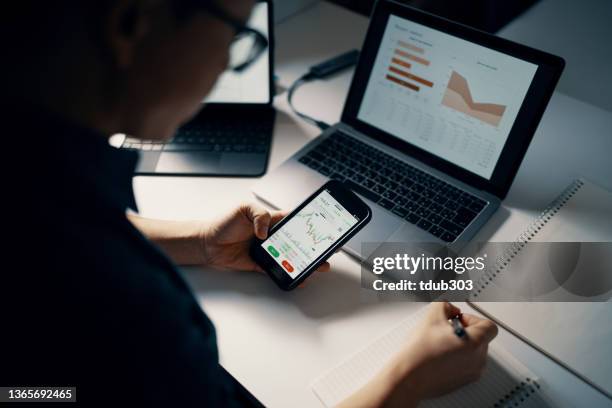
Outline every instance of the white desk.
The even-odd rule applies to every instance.
[[[358,263],[342,253],[332,256],[333,272],[311,278],[307,287],[288,294],[280,292],[266,277],[254,273],[218,272],[189,268],[186,273],[203,307],[217,326],[221,363],[268,407],[319,407],[320,403],[309,388],[312,380],[384,332],[421,304],[380,302],[370,293],[362,292],[359,287],[360,269]],[[612,147],[609,135],[612,128],[612,114],[557,93],[552,101],[504,206],[476,239],[512,240],[536,212],[555,196],[575,175],[582,174],[612,190],[612,164],[608,157]],[[352,48],[360,47],[367,25],[367,19],[326,3],[321,3],[278,25],[277,70],[282,85],[287,86],[309,66],[326,58]],[[207,218],[223,213],[241,200],[254,200],[249,189],[255,179],[137,177],[134,182],[138,205],[143,215],[167,218]],[[554,391],[558,400],[585,406],[603,406],[607,401],[590,388],[507,333],[502,332],[497,340],[542,377]],[[338,120],[352,73],[346,73],[323,83],[305,86],[296,96],[295,102],[303,110],[332,123]],[[289,111],[283,94],[276,101],[279,112],[270,166],[275,167],[318,133],[316,129],[297,120]]]

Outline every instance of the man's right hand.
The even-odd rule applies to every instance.
[[[341,406],[352,406],[369,407],[374,406],[397,407],[406,407],[415,406],[422,400],[442,395],[479,378],[485,366],[489,342],[498,334],[497,326],[489,320],[466,314],[460,314],[460,310],[447,302],[436,302],[431,305],[429,312],[406,345],[386,368],[368,384],[354,395],[343,402]],[[454,332],[447,319],[460,315],[467,335],[460,339]]]

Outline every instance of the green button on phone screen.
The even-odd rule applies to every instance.
[[[271,245],[266,249],[275,257],[278,257],[280,255],[278,251]]]

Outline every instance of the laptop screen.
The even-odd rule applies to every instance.
[[[488,180],[490,179],[537,70],[538,65],[390,14],[357,115],[358,119],[385,132]]]
[[[262,56],[243,72],[237,73],[228,71],[224,72],[218,80],[215,86],[204,101],[206,103],[241,104],[267,104],[270,100],[270,63],[269,46]],[[257,2],[253,10],[248,25],[249,26],[258,30],[265,35],[269,36],[269,11],[267,2]],[[234,50],[233,51],[240,52],[240,50]]]

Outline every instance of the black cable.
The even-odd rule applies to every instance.
[[[299,78],[289,87],[287,95],[287,100],[290,107],[294,113],[304,120],[318,127],[322,130],[325,130],[331,126],[325,122],[316,119],[310,116],[300,112],[293,106],[292,100],[294,93],[300,86],[317,78],[310,72],[305,74]]]
[[[314,118],[298,111],[294,106],[292,102],[293,96],[295,92],[301,85],[317,79],[323,79],[351,66],[356,64],[360,53],[356,49],[345,53],[311,67],[308,73],[303,75],[295,81],[289,88],[287,92],[287,100],[290,107],[294,113],[304,120],[318,127],[322,130],[325,130],[331,126],[323,121]]]

